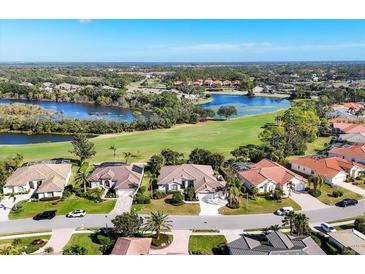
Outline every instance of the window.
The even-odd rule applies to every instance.
[[[177,190],[177,185],[171,185],[170,188],[172,190]]]

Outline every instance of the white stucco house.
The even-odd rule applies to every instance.
[[[361,164],[350,161],[345,160],[337,157],[330,157],[326,158],[313,156],[305,156],[292,161],[291,164],[291,169],[300,173],[310,176],[314,176],[318,175],[323,177],[325,182],[328,184],[334,185],[340,182],[345,182],[348,175],[355,178],[362,172],[365,171],[365,166]]]
[[[129,165],[124,163],[116,162],[106,162],[97,167],[90,175],[88,179],[91,188],[102,187],[106,189],[110,189],[113,188],[119,197],[124,196],[132,196],[138,189],[142,180],[144,173],[144,166],[134,165],[135,164]]]
[[[329,149],[328,156],[331,157],[338,157],[346,160],[363,164],[365,164],[365,145],[361,144],[356,144],[358,145],[346,145],[342,147],[337,147],[330,150]]]
[[[300,192],[305,190],[307,180],[301,176],[291,171],[284,167],[279,164],[267,159],[264,159],[259,162],[251,166],[250,170],[246,170],[238,172],[238,176],[243,180],[247,188],[257,187],[259,193],[267,193],[272,192],[279,187],[283,190],[286,195],[288,195],[291,189],[292,190]]]
[[[212,193],[220,191],[225,187],[226,183],[221,176],[215,176],[212,167],[208,165],[182,164],[183,165],[166,166],[162,167],[160,171],[157,184],[159,190],[165,191],[174,190],[178,190],[183,191],[190,186],[194,186],[196,193]]]
[[[3,193],[8,194],[12,193],[19,194],[26,193],[34,189],[36,198],[40,199],[45,198],[58,197],[62,197],[64,187],[68,184],[71,174],[71,164],[60,164],[38,163],[40,164],[29,165],[18,168],[7,180],[3,188]]]

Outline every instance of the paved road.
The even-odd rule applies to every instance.
[[[256,214],[254,215],[213,216],[170,216],[172,221],[173,229],[248,229],[261,228],[276,224],[281,224],[282,218],[273,214]],[[112,214],[107,215],[97,214],[92,215],[90,214],[82,218],[78,218],[68,219],[63,216],[58,216],[51,220],[35,221],[31,219],[23,219],[0,222],[0,234],[19,232],[24,232],[46,230],[50,230],[60,228],[93,227],[100,227],[111,226],[111,220],[116,216]],[[361,200],[358,205],[346,208],[331,207],[315,210],[303,211],[310,219],[310,223],[315,223],[328,221],[332,221],[361,215],[365,215],[365,200]]]

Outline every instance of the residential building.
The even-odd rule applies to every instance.
[[[233,80],[232,83],[233,86],[240,86],[241,85],[241,81],[239,80]]]
[[[209,86],[209,87],[213,85],[213,80],[211,79],[206,79],[204,82],[204,86]]]
[[[185,83],[183,81],[177,80],[178,81],[174,81],[174,85],[177,86],[183,85]]]
[[[112,162],[103,163],[93,171],[90,175],[88,179],[92,188],[98,187],[102,187],[106,189],[110,189],[113,188],[118,196],[124,196],[133,195],[137,189],[138,189],[144,174],[144,167],[137,165],[129,165],[124,163]]]
[[[232,82],[229,80],[224,80],[222,83],[223,86],[231,86]]]
[[[351,143],[356,144],[365,144],[365,133],[349,133],[347,134],[340,134],[339,138],[338,136],[338,141]]]
[[[248,188],[257,187],[259,193],[272,192],[279,187],[283,190],[285,194],[289,194],[290,189],[293,189],[295,191],[304,191],[306,183],[306,179],[282,166],[279,164],[267,159],[264,159],[259,162],[251,166],[250,170],[239,171],[238,176],[243,180],[245,184]]]
[[[339,157],[345,159],[349,161],[353,161],[358,163],[365,164],[365,145],[359,144],[355,145],[346,145],[341,147],[337,147],[333,148],[330,150],[328,152],[329,157]]]
[[[111,253],[111,255],[148,255],[149,253],[150,248],[152,240],[151,238],[139,238],[123,237],[119,237],[116,242]]]
[[[283,233],[278,231],[279,232],[272,232],[266,235],[267,244],[263,244],[260,242],[247,236],[243,236],[236,240],[228,244],[229,253],[232,255],[326,255],[324,251],[317,245],[311,237],[295,237],[289,236]]]
[[[159,189],[164,191],[175,190],[180,190],[182,191],[190,186],[194,186],[196,193],[212,193],[221,191],[225,187],[226,183],[221,176],[215,176],[212,167],[208,165],[182,164],[183,165],[166,166],[162,167],[159,174],[157,184]]]
[[[365,235],[358,231],[354,229],[344,229],[346,230],[341,230],[329,233],[328,234],[329,237],[328,241],[333,244],[335,245],[342,251],[346,250],[346,249],[351,251],[354,255],[365,255]]]
[[[214,80],[216,81],[213,81],[213,86],[216,87],[222,87],[222,81],[218,80]]]
[[[358,133],[365,133],[365,126],[364,124],[340,122],[334,122],[332,125],[332,130],[333,134],[337,135],[338,134]]]
[[[314,176],[318,175],[323,177],[325,182],[329,184],[334,185],[340,182],[345,182],[348,175],[355,178],[359,175],[359,173],[365,171],[365,166],[361,164],[339,158],[340,157],[331,157],[327,158],[314,156],[305,156],[292,161],[291,164],[291,169],[305,175]]]
[[[62,164],[40,163],[29,165],[25,165],[17,169],[7,180],[3,188],[3,194],[16,193],[25,193],[35,189],[35,197],[39,199],[54,197],[62,197],[64,187],[68,184],[71,174],[71,164]]]

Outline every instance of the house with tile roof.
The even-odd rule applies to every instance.
[[[329,233],[328,232],[329,242],[337,246],[337,248],[343,251],[346,249],[351,251],[353,255],[365,255],[365,235],[358,231],[354,229],[344,229],[346,230],[341,230]]]
[[[119,237],[116,242],[111,253],[111,255],[148,255],[149,253],[150,248],[152,240],[151,238],[139,238],[123,237]]]
[[[3,188],[3,194],[16,193],[23,193],[28,192],[34,189],[36,198],[40,199],[45,198],[58,197],[62,197],[63,192],[65,187],[68,183],[71,175],[71,164],[60,164],[38,163],[37,164],[25,165],[19,168],[14,172],[11,175],[7,180]]]
[[[331,157],[338,157],[346,160],[363,164],[365,164],[365,145],[361,144],[358,144],[354,145],[346,145],[341,147],[337,147],[333,148],[328,151],[328,156]]]
[[[194,186],[196,193],[212,193],[220,191],[225,187],[226,183],[221,176],[215,176],[212,167],[208,165],[182,164],[183,165],[163,166],[160,170],[157,183],[159,189],[163,191],[176,190],[182,191],[190,186]]]
[[[99,166],[89,175],[88,180],[91,188],[102,187],[106,189],[114,189],[116,193],[119,197],[133,195],[139,187],[143,177],[144,171],[144,167],[137,165],[129,165],[125,163],[115,162],[107,162],[103,163]]]
[[[304,191],[307,180],[301,176],[284,167],[279,164],[267,159],[264,159],[259,162],[251,166],[249,170],[239,171],[237,176],[242,179],[248,188],[257,187],[259,193],[272,192],[279,187],[283,190],[285,194],[289,194],[290,189],[293,189],[295,191]]]
[[[365,144],[365,133],[350,133],[346,134],[340,134],[339,138],[338,136],[338,141],[342,142],[346,142],[354,144]]]
[[[324,251],[317,245],[311,237],[293,237],[283,233],[279,231],[275,231],[266,235],[266,243],[263,244],[257,240],[245,235],[236,240],[232,242],[228,243],[228,247],[230,255],[326,255]]]
[[[339,134],[358,133],[365,133],[365,125],[363,124],[356,123],[338,122],[333,122],[332,125],[332,130],[333,134],[337,135]]]
[[[314,176],[318,175],[323,177],[325,182],[332,185],[336,184],[340,182],[345,182],[348,175],[355,178],[360,174],[358,173],[365,171],[365,166],[361,164],[336,157],[329,157],[327,158],[315,156],[306,156],[293,160],[291,163],[291,169],[300,173],[310,176]]]

